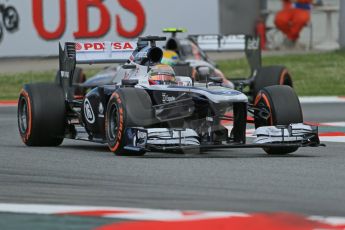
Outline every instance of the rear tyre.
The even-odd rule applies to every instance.
[[[66,122],[65,117],[66,110],[64,96],[62,88],[55,84],[43,83],[33,84],[25,85],[20,94],[18,102],[18,126],[20,135],[24,143],[29,146],[58,146],[63,142]]]
[[[301,106],[298,98],[296,94],[293,89],[289,86],[270,86],[262,89],[258,94],[253,105],[257,108],[261,109],[265,109],[269,114],[268,119],[260,118],[257,110],[255,113],[255,127],[258,128],[262,126],[266,126],[287,125],[294,123],[303,123],[303,116]],[[298,147],[273,147],[269,148],[264,148],[264,151],[269,154],[276,155],[283,155],[297,151]]]
[[[112,94],[108,104],[106,115],[106,126],[105,124],[107,142],[110,149],[115,155],[122,156],[141,156],[145,154],[145,151],[131,151],[123,148],[127,145],[126,132],[126,128],[133,127],[143,127],[152,124],[154,120],[153,117],[152,103],[150,98],[146,91],[141,89],[129,88],[121,88]]]
[[[266,67],[261,67],[259,71],[253,82],[252,88],[253,96],[254,98],[258,93],[259,91],[265,87],[275,85],[287,85],[293,88],[293,84],[292,79],[289,73],[287,68],[283,66],[268,66]]]

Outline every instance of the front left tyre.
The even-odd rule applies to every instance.
[[[36,84],[31,84],[25,85],[21,91],[18,102],[18,112],[17,110],[18,126],[19,131],[22,141],[28,146],[58,146],[63,142],[66,123],[66,110],[64,96],[62,88],[56,84],[48,83],[38,83]]]
[[[108,103],[106,115],[105,127],[106,137],[109,148],[115,155],[122,156],[141,156],[145,154],[145,150],[137,151],[132,151],[124,147],[127,145],[126,129],[132,127],[142,127],[149,126],[155,122],[153,114],[152,103],[151,98],[145,90],[133,88],[121,88],[113,93]]]

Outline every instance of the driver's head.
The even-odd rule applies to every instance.
[[[175,72],[174,71],[171,66],[162,64],[159,64],[152,67],[148,74],[149,79],[149,83],[152,85],[169,85],[176,84]]]

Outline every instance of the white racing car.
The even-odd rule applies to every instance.
[[[58,146],[67,138],[103,143],[108,145],[111,151],[118,155],[142,155],[148,151],[181,151],[218,148],[262,148],[269,154],[286,154],[296,151],[299,147],[320,146],[317,128],[303,124],[302,110],[298,98],[290,86],[270,86],[261,90],[256,97],[254,104],[248,103],[248,97],[241,92],[222,87],[220,78],[205,76],[206,82],[195,84],[190,77],[176,75],[171,66],[160,64],[163,54],[162,49],[156,47],[156,41],[165,40],[165,37],[151,37],[139,38],[138,44],[131,42],[80,43],[66,43],[64,49],[60,48],[60,67],[58,84],[28,84],[23,87],[18,104],[18,125],[20,134],[24,143],[29,146]],[[122,63],[112,83],[108,85],[96,86],[81,98],[75,96],[73,81],[76,64],[91,64],[93,63]],[[255,123],[255,138],[246,138],[247,123]],[[222,121],[232,122],[232,127],[224,127]],[[148,42],[146,47],[139,47]]]

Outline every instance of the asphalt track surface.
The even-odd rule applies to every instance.
[[[109,152],[107,146],[66,140],[60,148],[30,148],[23,145],[18,135],[16,120],[16,108],[0,107],[0,203],[29,203],[52,204],[89,205],[105,206],[195,210],[237,211],[244,212],[285,211],[310,215],[345,216],[345,147],[343,143],[328,143],[327,148],[304,148],[289,156],[281,157],[269,157],[261,149],[236,149],[211,151],[201,155],[177,155],[161,153],[149,153],[143,157],[116,157]],[[329,104],[325,105],[304,105],[305,120],[316,121],[344,121],[345,104]]]

